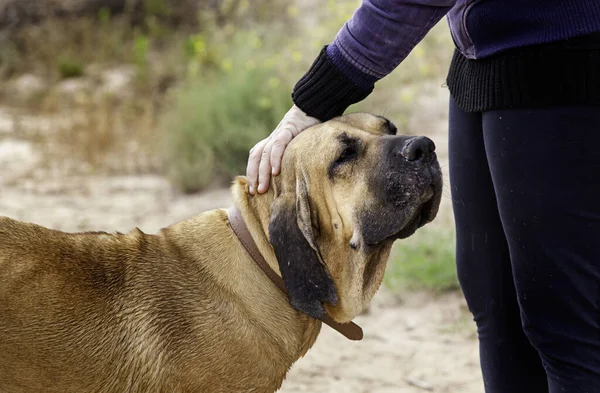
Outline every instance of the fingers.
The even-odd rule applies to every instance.
[[[254,195],[257,185],[259,174],[259,168],[263,152],[265,146],[269,140],[269,137],[257,143],[250,151],[246,172],[247,179],[250,185],[249,190],[250,194]]]
[[[281,167],[281,163],[284,152],[288,144],[290,143],[294,136],[293,132],[288,128],[281,130],[278,134],[276,138],[274,139],[270,155],[270,162],[272,170],[271,173],[274,176],[278,175],[280,171]]]
[[[246,172],[247,179],[250,185],[249,190],[250,194],[263,193],[268,190],[271,176],[275,176],[280,173],[283,154],[287,146],[296,135],[312,125],[319,123],[318,119],[308,116],[299,108],[293,105],[276,128],[269,137],[256,144],[250,151]]]
[[[253,196],[256,192],[263,193],[268,190],[271,175],[277,175],[280,171],[282,157],[285,149],[294,136],[291,130],[287,129],[276,129],[272,135],[256,144],[250,151],[246,172],[247,178],[250,184],[249,191]]]
[[[267,142],[263,149],[259,166],[258,175],[258,187],[257,189],[258,193],[263,193],[267,191],[269,186],[270,177],[272,169],[270,158],[275,138],[271,137]]]

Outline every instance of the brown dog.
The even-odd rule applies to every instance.
[[[442,179],[433,144],[428,138],[395,136],[396,128],[386,119],[366,114],[352,114],[319,124],[298,135],[285,152],[281,174],[273,179],[269,193],[250,197],[245,177],[237,178],[232,187],[235,202],[255,242],[268,264],[283,277],[289,296],[284,295],[249,256],[232,230],[225,210],[210,211],[168,227],[153,236],[135,230],[128,234],[86,233],[69,234],[5,218],[0,218],[0,392],[148,392],[273,392],[279,388],[290,366],[308,351],[317,338],[325,312],[337,322],[349,322],[364,309],[380,286],[393,241],[411,235],[417,228],[432,220],[438,211]]]

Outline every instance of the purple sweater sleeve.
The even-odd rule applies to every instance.
[[[452,7],[457,0],[363,0],[362,4],[340,30],[331,44],[324,48],[309,70],[300,80],[295,87],[292,96],[294,103],[307,113],[322,120],[340,115],[350,105],[367,97],[373,89],[375,82],[392,72],[429,31]]]

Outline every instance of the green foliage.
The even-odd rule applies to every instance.
[[[245,174],[249,150],[259,141],[271,133],[292,104],[291,97],[292,78],[287,77],[297,68],[303,67],[296,45],[289,45],[289,38],[283,38],[258,28],[246,29],[228,25],[188,36],[181,47],[187,62],[187,76],[180,85],[181,89],[175,92],[175,103],[166,114],[162,128],[166,131],[166,164],[168,176],[175,185],[184,192],[194,192],[215,184],[222,185],[228,183],[234,176]]]
[[[410,290],[423,289],[441,292],[459,288],[456,275],[455,262],[455,231],[435,229],[427,226],[420,229],[412,236],[407,239],[397,241],[394,245],[391,255],[384,282],[387,287],[397,290],[405,289]]]
[[[58,61],[58,70],[62,79],[73,78],[82,76],[84,73],[84,65],[79,61],[72,58],[64,58]]]
[[[133,61],[136,66],[138,71],[137,76],[139,80],[143,81],[148,79],[149,67],[148,59],[149,45],[150,45],[149,40],[144,34],[139,33],[135,34],[133,50]]]
[[[164,0],[144,0],[143,6],[146,16],[155,16],[159,17],[161,16],[165,16],[169,14],[169,8]]]
[[[283,88],[271,71],[252,67],[235,68],[230,63],[224,62],[225,70],[207,71],[191,77],[184,87],[176,93],[175,103],[170,112],[166,114],[163,125],[166,133],[166,147],[167,173],[172,182],[184,192],[194,192],[216,183],[222,184],[231,180],[234,176],[244,174],[249,150],[257,142],[270,134],[291,105],[289,88]]]
[[[103,7],[99,9],[97,17],[100,24],[104,26],[108,24],[110,20],[111,15],[110,11],[107,7]]]

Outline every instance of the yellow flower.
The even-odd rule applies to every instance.
[[[422,59],[424,57],[425,53],[425,52],[422,46],[416,46],[413,51],[414,52],[414,56],[418,59]]]
[[[188,65],[188,75],[191,77],[197,77],[199,74],[199,66],[197,62],[189,62]]]
[[[327,8],[329,12],[332,12],[336,10],[338,6],[335,0],[328,0],[327,4]]]
[[[276,57],[273,56],[273,57],[266,58],[263,63],[264,64],[264,68],[268,69],[272,69],[276,64],[277,60]]]
[[[222,0],[221,3],[221,9],[224,10],[230,10],[233,3],[233,1],[231,0]]]
[[[277,88],[280,84],[280,80],[278,78],[274,77],[271,77],[268,82],[268,86],[272,89],[273,89]]]
[[[287,7],[287,13],[289,17],[293,18],[297,16],[298,14],[298,10],[297,6],[293,5],[291,5]]]
[[[221,64],[222,69],[227,72],[231,70],[233,66],[232,60],[228,58],[227,58],[223,60]]]
[[[258,101],[258,103],[259,107],[263,109],[267,109],[271,107],[272,105],[271,100],[267,97],[261,97]]]
[[[262,41],[257,35],[253,34],[251,38],[251,46],[255,49],[260,49],[262,46]]]
[[[248,10],[249,6],[249,1],[247,0],[242,0],[239,4],[239,12],[243,14],[244,13]]]
[[[196,38],[194,44],[194,51],[198,54],[199,54],[203,53],[206,49],[206,43],[200,38]]]
[[[428,65],[430,64],[422,63],[424,64],[420,64],[418,68],[421,75],[426,75],[430,73],[431,67]]]
[[[414,94],[413,93],[411,90],[407,89],[406,89],[402,91],[400,95],[401,101],[406,104],[410,103],[413,99]]]

